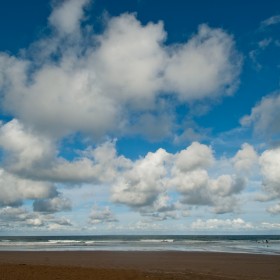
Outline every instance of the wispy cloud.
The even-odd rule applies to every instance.
[[[274,15],[276,16],[272,16],[261,22],[260,27],[263,29],[272,25],[275,25],[280,23],[280,15]]]

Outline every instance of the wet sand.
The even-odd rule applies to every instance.
[[[264,255],[239,254],[219,253],[185,252],[137,252],[79,251],[45,252],[0,252],[0,280],[35,279],[93,279],[97,280],[106,279],[133,279],[137,280],[146,279],[163,279],[222,280],[238,279],[243,280],[280,280],[280,256]]]

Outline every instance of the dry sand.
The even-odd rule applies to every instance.
[[[228,280],[232,279],[249,280],[280,280],[280,256],[218,253],[176,252],[121,252],[93,251],[89,252],[68,251],[64,252],[0,252],[0,280],[9,280],[26,279],[30,280],[61,279],[93,279],[97,280],[102,279],[114,280],[136,279],[134,280],[149,279],[159,280],[162,279],[180,279],[201,280],[205,279],[214,280]]]

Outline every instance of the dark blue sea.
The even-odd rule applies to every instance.
[[[109,251],[179,251],[212,252],[246,253],[261,254],[280,254],[280,235],[209,235],[121,235],[107,235],[103,236],[98,236],[0,236],[0,251],[72,251],[77,250],[100,251],[108,250]]]

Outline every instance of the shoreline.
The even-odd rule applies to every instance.
[[[63,252],[75,253],[86,252],[99,253],[108,252],[119,253],[117,252],[134,253],[143,253],[141,252],[148,253],[175,253],[198,254],[219,254],[240,255],[273,256],[280,256],[280,253],[266,252],[255,252],[239,251],[233,252],[235,251],[214,251],[208,250],[210,251],[204,250],[206,251],[192,250],[172,250],[174,249],[166,250],[135,250],[131,249],[129,250],[115,249],[117,250],[107,249],[109,250],[103,249],[96,250],[88,249],[72,249],[74,248],[68,249],[64,249],[66,248],[60,249],[57,248],[53,249],[49,249],[45,250],[41,249],[0,249],[0,255],[3,253],[17,252],[24,253],[42,253],[46,252],[50,253]]]
[[[245,254],[235,253],[194,252],[156,251],[151,252],[143,251],[78,251],[0,251],[0,263],[1,279],[33,279],[32,274],[41,279],[55,279],[50,277],[55,273],[60,276],[60,279],[66,279],[68,274],[72,276],[68,279],[83,279],[81,275],[85,273],[90,277],[90,275],[104,275],[93,279],[145,279],[143,275],[148,275],[150,279],[240,279],[244,280],[253,279],[257,279],[274,280],[279,279],[280,271],[280,255]],[[9,278],[12,274],[13,272],[13,278]],[[46,278],[42,278],[44,274]]]

